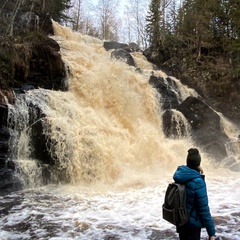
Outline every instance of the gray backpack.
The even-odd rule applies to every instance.
[[[181,184],[173,182],[168,185],[165,195],[164,203],[162,206],[162,211],[163,219],[177,226],[182,226],[187,223],[190,216],[186,209],[186,197],[185,184]]]

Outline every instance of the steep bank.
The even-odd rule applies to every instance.
[[[157,50],[151,49],[144,50],[144,54],[148,60],[156,65],[161,69],[165,71],[168,75],[173,76],[181,80],[182,83],[196,90],[208,105],[212,107],[216,110],[223,113],[228,119],[239,125],[240,113],[240,95],[238,94],[240,90],[240,81],[237,72],[237,66],[233,64],[233,53],[229,53],[224,52],[220,49],[212,49],[202,48],[200,57],[193,49],[190,55],[187,51],[181,44],[179,45],[172,45],[173,50],[167,46]]]
[[[179,79],[181,79],[182,83],[187,85],[192,88],[196,89],[201,95],[204,99],[207,104],[216,110],[222,113],[229,119],[239,126],[240,112],[240,94],[239,96],[240,87],[239,80],[231,76],[231,66],[221,57],[218,58],[216,57],[213,63],[210,64],[206,61],[201,63],[201,65],[197,62],[194,63],[195,66],[186,69],[179,75]]]

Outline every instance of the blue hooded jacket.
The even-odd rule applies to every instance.
[[[179,166],[174,174],[173,178],[176,183],[186,183],[187,181],[186,188],[186,203],[187,211],[192,214],[189,219],[189,222],[196,227],[201,228],[205,227],[207,231],[209,236],[215,236],[215,228],[213,220],[210,211],[208,203],[208,199],[206,185],[204,178],[205,177],[195,170],[183,165],[184,166]]]

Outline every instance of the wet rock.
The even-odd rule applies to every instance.
[[[40,161],[40,163],[54,165],[54,161],[52,158],[51,154],[48,150],[48,146],[50,139],[46,139],[48,138],[43,134],[43,124],[44,118],[41,120],[37,120],[33,125],[32,123],[31,132],[32,146],[33,146],[31,154],[31,157]]]
[[[163,130],[166,137],[171,138],[176,138],[174,139],[180,138],[187,137],[189,132],[189,126],[188,124],[180,112],[175,111],[168,109],[162,114],[163,126]]]
[[[60,52],[60,47],[56,41],[49,38],[42,41],[38,43],[40,44],[36,44],[32,50],[32,56],[29,63],[30,64],[29,68],[29,72],[27,76],[26,81],[27,85],[30,85],[36,88],[39,87],[47,89],[59,90],[63,90],[63,91],[67,90],[64,83],[66,76],[66,70],[65,65],[61,57]]]
[[[143,51],[143,55],[146,57],[149,62],[153,62],[154,60],[151,49],[149,48],[148,48]]]
[[[14,95],[12,89],[8,89],[4,90],[3,89],[1,90],[0,88],[0,102],[1,106],[3,104],[13,104],[14,102]]]
[[[111,52],[111,57],[117,59],[123,60],[125,62],[129,65],[131,66],[135,66],[135,63],[133,58],[130,53],[123,49],[117,49]]]
[[[2,189],[5,189],[12,185],[13,185],[13,171],[11,167],[12,166],[7,165],[7,163],[9,152],[9,144],[10,134],[9,130],[7,126],[7,119],[8,109],[7,105],[3,104],[0,104],[0,194],[2,191]]]
[[[156,75],[151,75],[149,81],[149,82],[153,87],[157,89],[157,90],[160,94],[160,98],[159,100],[161,104],[163,109],[174,109],[179,105],[180,101],[178,94],[177,87],[174,81],[170,78],[169,77],[165,79],[165,78],[154,76]]]
[[[104,42],[103,47],[108,51],[112,49],[119,49],[124,48],[122,49],[127,48],[128,48],[128,45],[124,43],[121,43],[113,41],[108,41],[110,42]]]
[[[0,102],[0,134],[6,135],[7,133],[6,131],[8,130],[4,129],[1,130],[2,126],[8,127],[7,126],[8,110],[8,106],[5,104],[1,104]]]
[[[139,45],[133,42],[130,42],[128,46],[132,52],[140,51],[140,47],[138,46]]]
[[[221,124],[220,120],[220,116],[211,108],[200,99],[195,97],[189,97],[177,107],[177,110],[183,113],[183,114],[190,124],[192,128],[192,135],[193,139],[196,143],[198,145],[213,158],[219,161],[223,160],[227,155],[227,151],[225,145],[225,143],[230,140],[223,130]]]

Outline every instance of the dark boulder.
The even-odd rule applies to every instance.
[[[13,187],[14,183],[13,175],[14,171],[14,166],[9,162],[8,164],[9,150],[9,146],[10,132],[7,126],[8,114],[8,110],[7,105],[1,104],[0,105],[0,193],[4,190]]]
[[[23,16],[29,17],[30,20],[28,28],[21,27],[27,24],[25,20],[19,25],[14,25],[14,33],[23,34],[15,38],[5,38],[1,41],[0,48],[0,53],[1,57],[0,64],[0,70],[3,74],[0,74],[0,194],[6,193],[10,191],[21,189],[22,187],[21,181],[15,177],[15,172],[18,168],[17,155],[17,149],[12,147],[13,142],[18,142],[18,139],[13,139],[11,131],[16,128],[13,122],[8,115],[8,104],[15,104],[15,97],[20,94],[30,91],[39,87],[47,89],[65,91],[68,87],[66,83],[67,74],[65,65],[61,57],[59,44],[54,40],[42,33],[53,33],[52,23],[49,16],[43,16],[39,20],[39,24],[45,27],[44,31],[35,26],[40,31],[36,31],[26,34],[28,31],[36,30],[33,25],[34,19],[38,19],[36,15],[32,14],[25,14],[22,12],[17,18]],[[46,183],[50,177],[50,171],[48,166],[55,164],[47,149],[47,145],[46,137],[43,133],[41,122],[44,117],[41,111],[35,106],[29,106],[29,125],[31,126],[28,131],[33,139],[31,143],[34,149],[30,157],[38,160],[43,170],[42,174],[47,178]],[[11,123],[11,129],[9,126],[9,120]],[[2,34],[6,31],[0,31]]]
[[[32,52],[32,56],[29,63],[30,65],[29,72],[27,76],[26,82],[30,85],[47,89],[60,90],[68,90],[65,84],[66,72],[65,65],[61,57],[60,52],[60,47],[58,43],[52,39],[48,38],[40,42],[33,47]]]
[[[44,133],[44,131],[43,127],[44,121],[46,121],[44,117],[40,118],[32,124],[31,129],[31,133],[30,133],[32,141],[32,148],[31,157],[38,160],[40,164],[43,164],[54,165],[54,161],[52,158],[51,154],[48,149],[48,144],[50,144],[50,141]]]
[[[130,66],[134,66],[135,68],[135,63],[133,58],[130,53],[123,49],[115,49],[117,50],[113,50],[111,53],[111,57],[117,59],[121,60],[125,62]]]
[[[166,78],[158,77],[153,75],[151,76],[150,77],[149,82],[153,87],[157,89],[157,90],[160,94],[160,98],[159,100],[164,110],[169,109],[176,109],[176,108],[179,104],[181,99],[178,97],[180,97],[176,84],[170,77]]]
[[[153,62],[154,58],[153,58],[151,49],[149,48],[148,48],[144,50],[143,53],[143,54],[149,62]]]
[[[189,97],[177,107],[177,110],[183,113],[183,114],[190,124],[192,128],[192,136],[197,145],[201,146],[202,149],[206,152],[212,157],[219,161],[223,160],[227,155],[227,151],[225,145],[225,143],[229,141],[228,137],[222,128],[220,120],[220,116],[211,108],[200,99],[195,97]]]
[[[2,107],[3,107],[4,104],[13,104],[14,102],[14,91],[13,93],[12,89],[1,89],[0,87],[0,103]],[[3,111],[3,108],[0,110],[1,111]]]
[[[182,113],[175,110],[171,110],[169,109],[165,111],[164,111],[162,115],[163,130],[166,137],[171,138],[177,139],[184,138],[188,136],[190,132],[190,125],[182,114]]]
[[[136,52],[140,51],[140,49],[139,45],[133,42],[130,42],[128,46],[131,51],[132,52]]]
[[[126,48],[127,50],[128,46],[128,45],[124,43],[121,43],[113,41],[108,41],[110,42],[104,42],[104,45],[103,43],[104,48],[108,51],[112,49],[122,49]]]
[[[8,108],[6,104],[4,104],[0,103],[0,128],[3,126],[7,126],[8,110]]]
[[[8,110],[7,105],[1,104],[0,105],[0,169],[3,168],[5,169],[6,162],[8,158],[9,150],[9,144],[10,134],[9,130],[7,126]]]
[[[33,89],[38,87],[55,90],[67,90],[67,86],[65,83],[67,74],[65,64],[61,57],[59,44],[54,40],[39,33],[33,33],[30,38],[13,41],[9,38],[4,40],[0,45],[0,55],[4,55],[0,59],[0,70],[4,71],[4,76],[0,74],[0,101],[3,90],[10,92],[11,88],[20,89],[25,85],[32,85]],[[4,66],[9,62],[8,67]],[[12,101],[8,102],[12,104]]]

